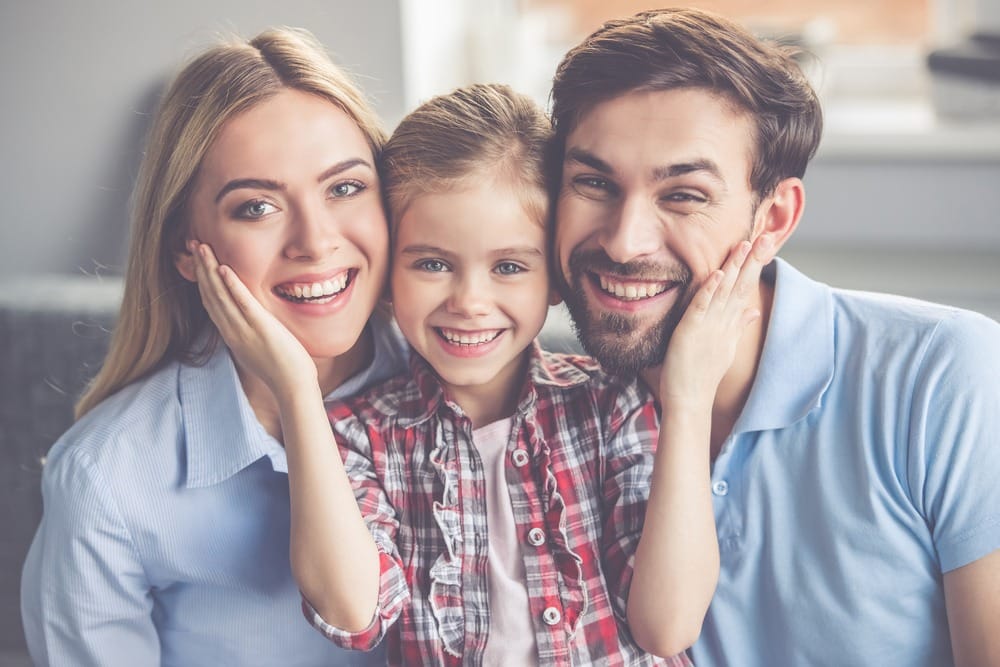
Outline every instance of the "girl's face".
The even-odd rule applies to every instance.
[[[313,358],[328,359],[344,354],[356,344],[384,286],[388,250],[388,232],[373,155],[362,131],[348,115],[326,99],[296,90],[286,90],[228,121],[206,154],[195,181],[189,205],[190,237],[211,245],[221,263],[229,265],[259,301],[299,339]],[[177,267],[186,278],[193,279],[190,263],[181,256]]]
[[[546,317],[550,294],[544,225],[526,212],[516,191],[510,187],[484,179],[469,188],[415,197],[396,225],[391,286],[394,310],[399,326],[410,344],[435,370],[453,398],[471,415],[470,405],[490,400],[500,405],[516,399],[525,352],[541,328]]]

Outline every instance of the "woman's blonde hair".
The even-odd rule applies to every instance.
[[[234,39],[223,42],[200,54],[179,73],[164,96],[150,133],[133,200],[131,238],[121,308],[105,363],[75,407],[77,419],[121,388],[175,359],[196,364],[216,343],[216,336],[209,336],[206,348],[194,351],[194,344],[208,320],[195,285],[183,279],[175,267],[175,256],[184,249],[187,204],[201,161],[226,121],[289,88],[325,97],[351,117],[365,136],[377,160],[386,138],[375,112],[353,81],[335,65],[318,41],[304,29],[276,28],[263,32],[248,42]]]
[[[380,161],[380,174],[394,229],[400,218],[414,198],[423,194],[443,192],[464,185],[484,176],[496,177],[515,187],[527,212],[542,224],[546,224],[549,210],[546,177],[548,146],[552,131],[550,122],[542,110],[532,99],[502,84],[474,84],[431,99],[417,108],[401,121],[386,145]]]

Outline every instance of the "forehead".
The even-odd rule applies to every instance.
[[[225,178],[244,173],[251,176],[292,177],[270,172],[293,171],[297,168],[310,171],[328,166],[349,158],[359,157],[371,162],[371,150],[363,133],[354,120],[335,104],[319,96],[292,89],[286,89],[227,120],[204,156],[202,170]]]
[[[684,88],[671,90],[632,92],[597,104],[582,115],[577,124],[567,137],[566,152],[582,151],[598,158],[614,171],[622,174],[659,172],[671,165],[710,162],[718,165],[725,180],[748,181],[753,145],[753,126],[749,117],[739,111],[724,97],[702,89]]]

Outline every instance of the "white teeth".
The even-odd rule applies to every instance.
[[[614,282],[602,275],[599,278],[601,289],[617,298],[631,300],[653,297],[665,291],[669,288],[669,283],[626,283]]]
[[[348,281],[348,273],[345,272],[337,277],[320,282],[298,284],[282,286],[277,288],[279,292],[285,295],[300,299],[313,299],[329,297],[334,295],[345,289]]]
[[[483,331],[472,333],[466,333],[454,330],[444,329],[438,329],[445,339],[452,343],[464,345],[477,345],[492,341],[499,336],[502,330]]]

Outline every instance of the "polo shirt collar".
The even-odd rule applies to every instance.
[[[179,399],[184,428],[187,467],[186,484],[188,488],[206,487],[222,482],[265,456],[270,457],[275,470],[287,473],[287,461],[282,446],[263,429],[249,404],[240,382],[228,348],[220,342],[203,367],[180,363],[179,378]]]
[[[799,421],[820,404],[834,374],[834,344],[833,299],[830,287],[810,279],[780,258],[765,268],[765,279],[773,279],[775,286],[773,305],[758,370],[746,404],[734,428],[734,433],[779,429]]]

